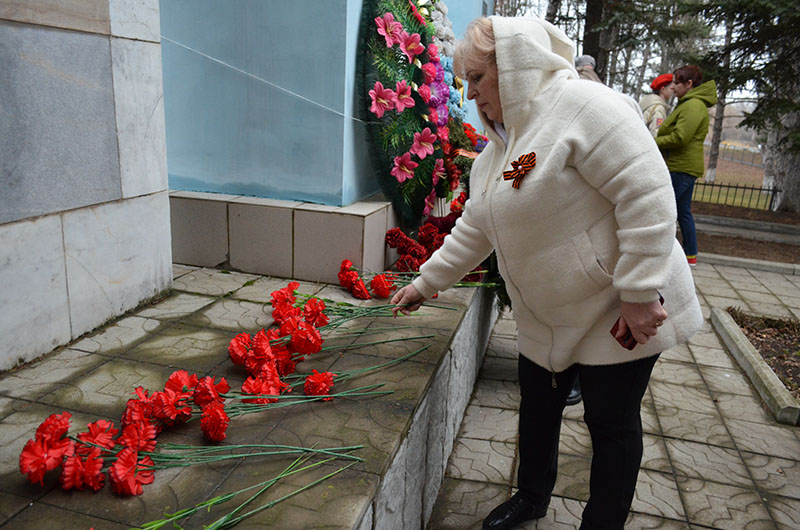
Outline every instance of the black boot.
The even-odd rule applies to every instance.
[[[526,500],[518,492],[508,500],[497,507],[483,520],[482,530],[510,530],[519,524],[529,520],[542,518],[546,515],[549,501],[541,505],[536,505]]]
[[[568,396],[566,402],[566,406],[576,405],[581,402],[582,398],[581,388],[580,383],[580,378],[577,376]]]

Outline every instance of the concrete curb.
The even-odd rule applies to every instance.
[[[790,275],[800,275],[800,265],[787,263],[769,261],[735,257],[700,252],[698,255],[698,262],[703,263],[740,267],[769,272],[773,272]]]
[[[776,418],[778,422],[791,425],[797,425],[800,418],[800,403],[792,396],[772,370],[767,364],[733,319],[725,310],[718,308],[711,308],[711,321],[714,328],[719,334],[731,353],[745,372],[761,398]]]
[[[725,226],[744,229],[786,234],[800,235],[800,226],[778,223],[765,222],[718,216],[713,216],[698,214],[694,214],[695,221],[714,225]]]

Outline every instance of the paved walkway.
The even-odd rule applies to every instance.
[[[662,353],[643,401],[644,455],[632,512],[626,528],[693,529],[800,529],[800,428],[778,424],[765,409],[746,377],[722,344],[709,323],[710,308],[736,306],[753,313],[800,318],[800,276],[700,262],[693,272],[706,319],[705,327],[686,344]],[[518,388],[516,369],[515,324],[505,313],[495,327],[479,378],[453,451],[429,530],[480,529],[483,516],[513,493],[518,455],[516,451]],[[591,441],[582,418],[582,405],[567,408],[561,435],[558,479],[548,515],[540,521],[524,524],[521,529],[577,529],[584,501],[588,498]]]

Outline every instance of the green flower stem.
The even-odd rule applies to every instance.
[[[244,519],[264,510],[268,509],[279,503],[312,487],[330,478],[354,465],[354,463],[351,463],[294,491],[280,498],[270,502],[260,507],[250,511],[238,517],[223,522],[218,526],[214,523],[206,528],[210,529],[218,529],[229,528],[236,525]]]
[[[349,345],[341,346],[336,346],[324,347],[319,351],[325,351],[335,349],[354,349],[365,346],[375,345],[394,342],[411,340],[424,339],[435,337],[434,333],[433,334],[425,335],[392,339],[388,339],[379,341],[368,342],[362,343],[354,343]]]

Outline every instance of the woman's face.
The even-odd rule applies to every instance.
[[[690,79],[684,83],[676,80],[673,81],[674,93],[678,98],[682,98],[685,94],[693,88],[693,83]]]
[[[503,122],[503,114],[499,94],[497,68],[494,64],[489,67],[480,67],[471,69],[467,71],[468,90],[467,95],[468,99],[475,100],[478,109],[484,113],[490,120],[501,123]]]
[[[675,94],[675,89],[674,84],[675,83],[671,82],[665,86],[661,88],[660,92],[659,92],[663,99],[667,101]]]

